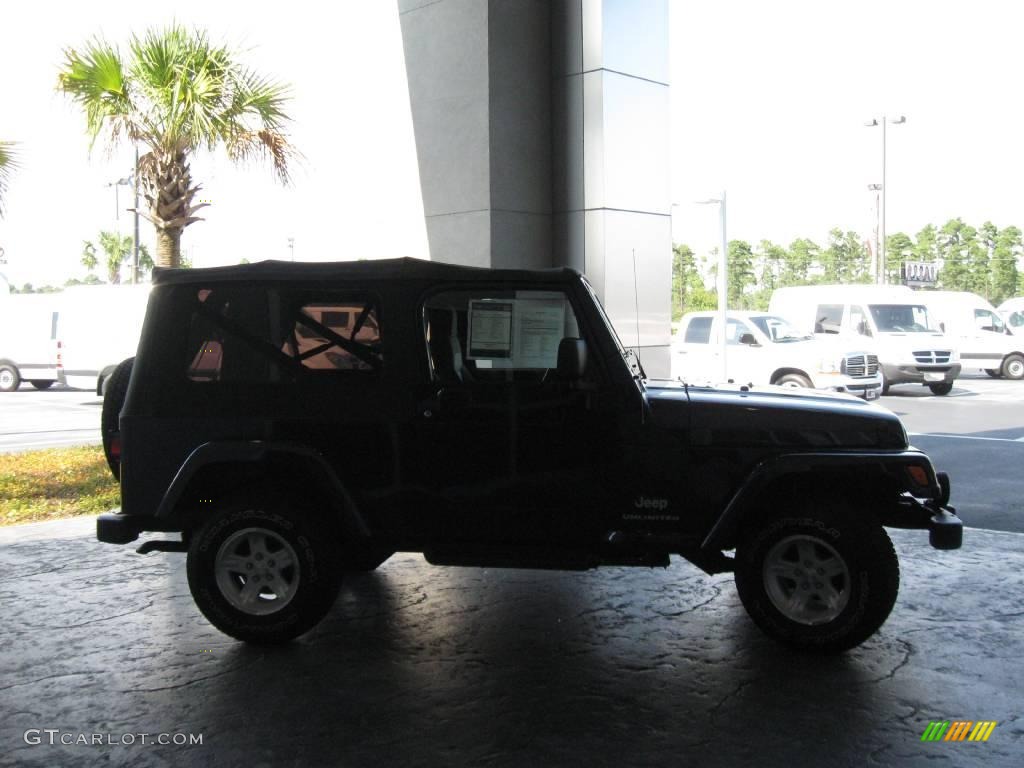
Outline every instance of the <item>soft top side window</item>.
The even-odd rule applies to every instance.
[[[276,375],[274,350],[269,341],[269,317],[267,295],[264,289],[233,285],[220,285],[193,290],[194,306],[190,322],[186,354],[186,377],[195,382],[250,381],[267,380]]]
[[[371,372],[381,369],[383,360],[379,314],[376,302],[371,297],[355,294],[319,294],[314,296],[292,297],[284,311],[282,352],[300,363],[304,369],[321,372],[337,371]]]

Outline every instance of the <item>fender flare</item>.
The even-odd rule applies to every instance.
[[[320,454],[305,444],[268,441],[218,441],[201,444],[191,452],[176,474],[160,502],[155,515],[159,519],[170,518],[187,487],[198,471],[208,465],[221,463],[250,464],[261,462],[275,455],[284,455],[301,458],[320,475],[338,503],[336,511],[340,521],[345,527],[347,534],[362,538],[369,538],[371,534],[369,527],[353,499],[332,468]]]
[[[732,546],[743,517],[767,486],[785,476],[813,476],[815,471],[839,468],[874,466],[881,472],[891,475],[909,465],[925,466],[929,482],[927,489],[916,489],[915,496],[939,499],[943,493],[931,462],[926,455],[914,449],[897,452],[856,452],[837,454],[819,454],[809,453],[787,454],[770,458],[757,465],[745,481],[736,491],[701,545],[701,550],[720,551]]]

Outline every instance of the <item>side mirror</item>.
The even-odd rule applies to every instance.
[[[558,379],[568,381],[577,381],[583,377],[587,362],[587,348],[584,340],[577,338],[566,337],[560,341],[557,352],[557,360],[556,375]]]
[[[739,338],[739,342],[741,345],[752,346],[760,346],[753,334],[749,333],[743,333]]]
[[[872,334],[869,326],[866,320],[861,320],[857,326],[857,331],[859,335],[870,337]]]

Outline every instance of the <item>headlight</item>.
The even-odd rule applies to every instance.
[[[834,359],[821,359],[818,364],[818,371],[821,373],[831,374],[840,372],[841,365],[841,361]]]

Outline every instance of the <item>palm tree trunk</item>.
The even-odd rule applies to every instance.
[[[158,229],[156,233],[157,237],[157,241],[156,266],[163,267],[178,267],[180,264],[180,240],[182,231],[180,228],[166,229]]]

